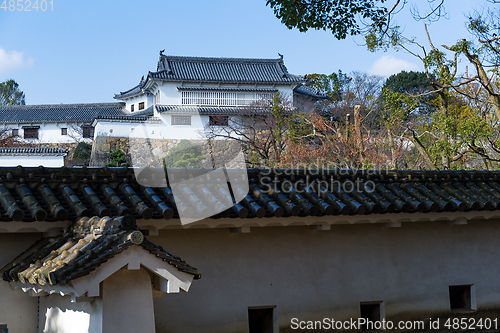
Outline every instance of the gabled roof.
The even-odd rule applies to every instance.
[[[269,170],[249,169],[248,174],[250,189],[244,200],[213,218],[229,217],[246,218],[347,215],[380,215],[396,213],[467,212],[500,211],[500,172],[464,171],[431,171],[303,170]],[[65,221],[87,216],[119,216],[131,214],[137,218],[157,220],[177,219],[179,215],[170,187],[145,187],[136,182],[133,168],[19,168],[0,168],[0,221],[6,222],[11,221]],[[227,194],[216,192],[209,194],[210,200],[227,200]],[[194,208],[201,203],[190,197],[186,198]],[[193,169],[192,174],[203,173],[204,169]]]
[[[177,257],[167,252],[161,247],[147,240],[141,232],[137,229],[135,219],[129,215],[116,218],[103,217],[82,218],[75,222],[71,228],[57,237],[45,237],[41,239],[0,270],[0,274],[4,281],[18,283],[22,286],[44,286],[50,290],[50,286],[74,286],[76,293],[81,294],[90,290],[82,290],[75,281],[90,274],[116,256],[132,247],[138,247],[161,261],[151,266],[157,266],[165,263],[175,268],[180,272],[190,274],[192,278],[198,279],[202,276],[196,269]]]
[[[192,82],[238,83],[284,84],[298,84],[305,83],[306,79],[302,76],[290,74],[284,64],[282,56],[276,59],[227,58],[205,57],[169,56],[161,54],[155,72],[149,72],[146,79],[141,81],[138,85],[128,90],[115,95],[114,99],[122,99],[135,96],[141,94],[143,89],[147,88],[152,79],[165,81]]]
[[[195,81],[257,83],[296,83],[305,82],[304,77],[296,75],[290,74],[285,66],[282,58],[274,59],[223,58],[197,57],[169,56],[161,55],[157,67],[157,71],[148,73],[148,77],[164,80],[177,81]]]
[[[99,115],[112,116],[120,116],[125,115],[125,103],[87,103],[85,104],[63,104],[41,105],[4,106],[0,106],[0,123],[33,123],[56,122],[90,122]]]

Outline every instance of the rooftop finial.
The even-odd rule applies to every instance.
[[[278,54],[281,60],[283,60],[283,55],[279,53]]]
[[[165,49],[164,49],[160,51],[160,56],[161,56],[165,55],[163,54],[165,51]]]

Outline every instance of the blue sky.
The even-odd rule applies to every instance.
[[[355,70],[386,76],[404,69],[422,69],[419,60],[403,52],[371,53],[358,44],[363,43],[359,37],[338,41],[329,32],[313,31],[302,33],[284,27],[263,0],[187,0],[97,1],[53,0],[53,10],[39,11],[12,11],[0,9],[0,82],[13,77],[26,95],[27,104],[40,104],[113,102],[114,93],[126,90],[137,84],[142,76],[156,69],[159,51],[165,49],[165,55],[261,58],[277,58],[277,52],[282,53],[288,70],[293,74],[331,73],[340,69],[348,73]],[[430,30],[436,45],[453,44],[458,38],[467,37],[463,16],[474,8],[483,5],[485,1],[446,0],[448,17],[432,24]],[[396,19],[408,35],[416,36],[425,45],[423,22],[414,22],[406,9]],[[18,1],[25,5],[25,0]]]

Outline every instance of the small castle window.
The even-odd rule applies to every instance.
[[[217,115],[219,116],[209,116],[209,125],[212,126],[228,126],[228,121],[229,117],[227,116]]]
[[[134,104],[131,104],[131,112],[134,112]]]
[[[172,116],[172,125],[191,125],[191,116]]]
[[[270,307],[248,307],[249,333],[273,333],[278,331],[275,328],[275,323],[277,320],[276,311],[274,306]]]
[[[39,127],[23,127],[24,133],[24,139],[38,139],[39,135]]]
[[[143,110],[145,107],[145,103],[144,102],[140,102],[139,105],[139,110]]]
[[[454,285],[449,287],[450,306],[451,310],[472,310],[476,309],[474,289],[474,285]]]

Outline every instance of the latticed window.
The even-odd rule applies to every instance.
[[[23,127],[24,137],[24,139],[38,139],[39,131],[39,127]]]
[[[229,118],[228,116],[216,115],[218,116],[209,116],[209,125],[212,126],[228,126],[228,122]]]
[[[191,125],[191,116],[172,116],[172,125]]]
[[[93,138],[94,136],[94,127],[93,127],[89,125],[84,125],[83,127],[82,125],[82,130],[83,138]]]
[[[260,92],[237,92],[215,91],[182,91],[182,105],[200,105],[223,106],[246,106],[262,100],[272,100],[274,93]]]

